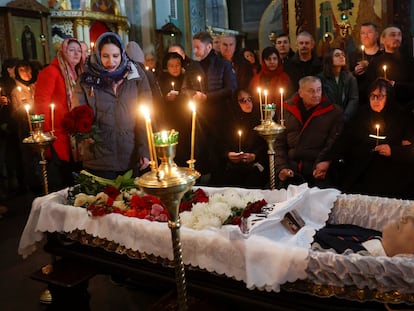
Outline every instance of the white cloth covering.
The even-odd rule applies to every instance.
[[[245,282],[247,287],[279,292],[281,283],[307,278],[306,269],[308,265],[308,254],[315,231],[324,226],[330,211],[339,194],[336,189],[325,189],[309,188],[306,184],[298,186],[291,186],[286,190],[258,190],[236,189],[241,192],[258,191],[268,203],[275,203],[276,207],[270,217],[254,228],[248,237],[243,235],[238,226],[227,225],[220,228],[211,228],[198,231],[181,226],[181,237],[183,260],[185,264],[228,276]],[[91,235],[113,241],[133,250],[173,260],[171,234],[167,224],[123,216],[119,214],[113,214],[97,217],[88,216],[86,209],[65,205],[67,190],[62,190],[46,196],[35,199],[19,244],[18,253],[25,258],[36,250],[36,243],[41,241],[45,236],[45,232],[70,232],[77,229],[84,230]],[[307,224],[295,235],[288,232],[280,223],[284,214],[295,208]],[[223,188],[206,188],[202,188],[209,194],[218,191],[223,191]]]

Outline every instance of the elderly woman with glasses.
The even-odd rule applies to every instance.
[[[267,146],[264,139],[259,136],[254,127],[260,124],[260,114],[259,105],[254,103],[252,94],[243,89],[239,89],[237,93],[237,103],[235,106],[233,118],[228,122],[223,134],[225,134],[223,141],[223,153],[222,158],[223,168],[217,181],[218,184],[229,186],[237,186],[247,188],[264,188],[269,180],[268,169]]]
[[[339,185],[345,192],[402,198],[414,198],[414,144],[414,124],[412,114],[407,114],[394,100],[391,86],[386,79],[376,79],[368,89],[369,105],[361,106],[354,119],[346,127],[333,149],[337,159],[341,159],[344,167],[342,179]]]

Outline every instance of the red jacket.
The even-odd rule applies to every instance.
[[[53,146],[60,160],[69,161],[70,159],[70,143],[69,136],[62,131],[61,122],[64,116],[69,110],[67,102],[66,88],[63,76],[59,67],[57,57],[52,62],[39,73],[36,83],[36,88],[34,96],[34,112],[37,114],[44,114],[45,116],[44,131],[51,131],[51,111],[50,104],[55,103],[54,118],[54,127],[56,139],[53,144]]]

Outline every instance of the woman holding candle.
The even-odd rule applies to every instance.
[[[359,105],[359,101],[358,86],[356,78],[349,72],[345,52],[339,48],[333,48],[323,57],[323,70],[319,77],[321,78],[323,90],[323,94],[328,97],[331,101],[339,106],[343,109],[344,113],[345,122],[349,121],[354,116]]]
[[[387,80],[379,78],[368,89],[370,105],[361,107],[353,120],[346,125],[343,133],[334,146],[333,151],[337,159],[341,159],[344,166],[341,181],[338,186],[346,192],[403,198],[414,198],[414,156],[414,124],[411,116],[403,112],[402,108],[397,105],[393,97],[391,87]]]
[[[276,111],[280,112],[280,94],[279,89],[283,87],[285,94],[289,94],[290,80],[288,74],[284,70],[279,53],[275,47],[266,47],[262,52],[262,68],[260,72],[255,75],[250,83],[249,89],[255,97],[255,102],[259,103],[258,93],[256,91],[259,87],[263,90],[268,90],[268,104],[276,104]],[[281,116],[277,115],[277,120],[279,120]]]
[[[143,104],[151,105],[151,90],[144,70],[129,59],[126,53],[123,42],[117,34],[110,32],[106,32],[97,39],[94,52],[90,56],[86,64],[86,70],[82,75],[79,83],[76,88],[75,105],[88,105],[94,110],[95,124],[98,128],[101,142],[91,145],[86,141],[82,143],[83,154],[82,163],[83,167],[94,174],[103,177],[113,179],[131,169],[135,170],[133,175],[137,176],[144,170],[148,168],[149,162],[148,144],[145,127],[145,120],[138,111],[138,107]]]
[[[258,105],[254,105],[252,94],[248,91],[240,88],[237,93],[237,100],[235,112],[230,122],[228,122],[224,132],[226,135],[223,147],[223,161],[224,167],[218,179],[219,184],[227,186],[234,186],[250,188],[264,188],[269,181],[267,147],[266,141],[254,130],[254,127],[260,124],[260,114]]]
[[[159,83],[163,97],[163,102],[154,110],[158,111],[157,116],[158,130],[165,130],[174,129],[179,132],[179,140],[180,146],[176,151],[175,163],[179,166],[187,166],[190,154],[190,141],[191,119],[191,112],[188,106],[188,97],[184,95],[181,91],[182,84],[186,74],[183,69],[183,59],[177,52],[168,52],[163,59],[163,71],[159,77]]]

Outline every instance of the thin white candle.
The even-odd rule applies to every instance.
[[[259,86],[258,90],[259,98],[260,112],[261,118],[261,122],[263,119],[263,113],[262,100],[262,96],[261,89]]]
[[[387,73],[386,75],[387,67],[386,65],[383,65],[384,77],[384,79],[387,79]]]
[[[365,51],[365,46],[363,45],[361,45],[362,60],[364,60],[365,56],[364,49]]]
[[[175,83],[173,82],[171,82],[172,90],[173,91],[175,91],[174,87]]]
[[[238,134],[239,138],[238,142],[239,146],[239,153],[241,153],[241,143],[242,131],[240,130],[238,130]]]
[[[29,112],[30,108],[30,106],[31,105],[27,104],[24,106],[26,111],[28,121],[30,133],[31,132],[33,131],[32,126],[32,125]]]
[[[201,76],[198,76],[197,79],[199,83],[200,91],[200,92],[204,91],[202,89]]]
[[[284,99],[283,97],[284,93],[284,89],[282,88],[279,89],[281,98],[280,103],[281,107],[279,108],[281,109],[280,120],[281,124],[284,125],[284,112],[283,105]]]
[[[150,116],[148,109],[146,106],[142,105],[141,107],[141,111],[143,114],[145,119],[146,129],[148,144],[151,165],[153,170],[157,170],[158,168],[158,163],[157,163],[155,147],[153,140],[153,134]]]
[[[53,102],[50,106],[51,110],[51,125],[52,131],[53,133],[55,129],[54,124],[54,117],[55,109],[55,105]]]
[[[264,97],[265,101],[264,99],[265,105],[265,109],[267,109],[267,105],[268,95],[268,91],[266,90],[264,90]]]
[[[376,144],[378,147],[379,140],[380,126],[379,124],[376,124]]]
[[[194,157],[195,139],[196,121],[196,108],[194,103],[190,101],[189,105],[191,110],[192,110],[192,119],[191,138],[191,143],[190,162],[190,168],[191,168],[194,161]]]

